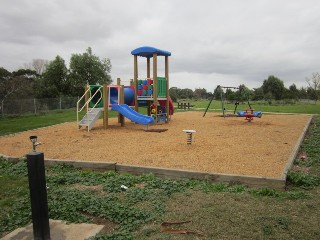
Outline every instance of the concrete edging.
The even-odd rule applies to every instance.
[[[116,171],[116,163],[114,162],[88,162],[84,161],[68,160],[47,159],[45,157],[45,166],[51,166],[58,163],[60,164],[64,164],[73,165],[71,166],[87,169],[98,170],[108,171],[106,170],[112,171]]]
[[[305,126],[303,130],[303,131],[298,139],[294,148],[290,156],[289,157],[283,173],[282,176],[282,178],[286,179],[287,174],[292,167],[297,156],[299,152],[300,148],[301,145],[307,133],[313,119],[314,115],[311,115],[311,116]]]
[[[9,156],[2,154],[0,154],[0,158],[1,157],[9,161],[17,162],[22,158],[20,157],[13,156]]]
[[[135,175],[148,174],[154,174],[155,176],[167,178],[178,179],[185,179],[204,180],[214,182],[221,182],[235,184],[241,184],[245,185],[249,187],[264,188],[268,187],[283,190],[285,187],[285,178],[268,178],[256,176],[245,176],[227,174],[215,173],[202,172],[198,171],[184,170],[163,168],[151,167],[146,167],[133,165],[129,165],[119,164],[115,162],[91,162],[70,160],[45,159],[45,166],[51,166],[55,164],[66,164],[71,165],[75,167],[100,171],[113,171],[121,173],[129,173]],[[16,162],[22,159],[18,157],[12,157],[4,155],[0,155],[2,157],[10,161]]]
[[[116,171],[120,173],[130,173],[136,175],[151,173],[159,177],[163,177],[179,179],[186,179],[205,180],[215,182],[221,182],[235,184],[243,184],[250,187],[265,188],[269,187],[277,189],[284,189],[285,185],[285,179],[281,178],[267,178],[255,176],[244,176],[227,174],[213,173],[185,170],[173,169],[150,167],[145,167],[130,165],[116,164]]]

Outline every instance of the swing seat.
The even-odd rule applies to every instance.
[[[237,111],[237,115],[240,117],[244,117],[245,115],[245,111]]]
[[[260,111],[252,113],[254,114],[254,117],[258,117],[261,118],[262,116],[262,112]]]
[[[256,117],[257,117],[261,118],[262,116],[262,112],[260,111],[256,111],[258,112],[253,112],[253,116]],[[237,115],[240,117],[244,117],[246,113],[245,111],[237,111]]]

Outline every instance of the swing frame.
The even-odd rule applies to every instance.
[[[226,100],[226,93],[228,89],[236,89],[239,91],[240,95],[243,93],[247,101],[249,108],[252,109],[248,96],[243,86],[241,85],[238,87],[222,86],[218,85],[214,91],[215,93],[216,91],[216,90],[220,89],[220,93],[221,107],[224,119],[226,116],[225,102]],[[206,109],[203,116],[204,118],[214,98],[214,94],[212,94],[212,96]],[[233,113],[234,115],[236,111],[239,104],[239,101],[236,100],[235,105],[234,113]],[[226,92],[224,92],[224,89],[226,89]]]

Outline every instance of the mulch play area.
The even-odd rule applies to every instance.
[[[115,118],[109,120],[109,129],[103,130],[102,119],[98,121],[89,133],[84,129],[78,129],[76,121],[6,136],[0,137],[0,153],[9,156],[23,156],[32,150],[32,145],[29,139],[30,135],[38,135],[38,141],[43,143],[37,147],[38,151],[44,152],[46,158],[64,160],[70,160],[104,162],[116,162],[121,164],[156,167],[238,175],[257,176],[269,178],[277,178],[281,176],[296,145],[298,140],[311,117],[310,115],[272,115],[266,114],[249,122],[241,117],[234,117],[224,118],[216,113],[208,113],[204,118],[202,112],[180,112],[174,114],[169,124],[149,126],[149,129],[160,129],[158,130],[145,131],[145,126],[133,123],[126,119],[126,126],[120,127]],[[182,130],[194,130],[192,145],[187,145],[187,134]]]

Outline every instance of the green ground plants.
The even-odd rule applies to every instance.
[[[313,118],[313,121],[305,138],[303,144],[300,149],[300,153],[297,158],[295,162],[295,166],[294,171],[291,171],[288,175],[288,180],[292,185],[301,187],[306,188],[312,188],[320,185],[320,147],[319,149],[320,143],[320,117],[318,116]]]
[[[320,116],[313,120],[293,169],[288,175],[288,185],[286,191],[280,191],[268,188],[260,189],[248,188],[242,185],[236,185],[203,181],[162,179],[149,174],[140,176],[110,172],[100,172],[79,169],[68,165],[59,164],[46,168],[48,192],[49,215],[51,219],[58,219],[70,222],[91,222],[105,225],[102,232],[92,239],[319,239],[320,183],[319,165],[320,153],[318,149],[320,142]],[[31,215],[26,164],[25,160],[15,163],[0,158],[0,238],[13,229],[26,225],[31,222]],[[167,222],[182,222],[187,223],[164,227],[160,223]],[[171,233],[182,230],[186,230],[184,234]],[[127,191],[120,186],[126,185]]]
[[[232,185],[224,183],[214,183],[203,181],[162,179],[149,174],[140,176],[110,172],[100,172],[79,169],[65,164],[58,164],[46,169],[48,192],[49,215],[51,219],[58,219],[76,223],[83,222],[91,222],[105,225],[104,230],[92,239],[296,239],[317,239],[320,235],[318,227],[318,214],[320,199],[320,193],[318,185],[314,185],[306,189],[292,181],[293,188],[288,191],[279,191],[272,189],[253,189],[240,185]],[[0,159],[0,185],[3,198],[1,198],[0,237],[13,229],[28,224],[31,220],[29,196],[27,184],[27,169],[25,160],[15,163]],[[160,224],[166,221],[191,221],[184,224],[165,228]],[[190,234],[172,234],[173,230],[187,229]],[[127,186],[128,190],[122,189],[122,185]]]

